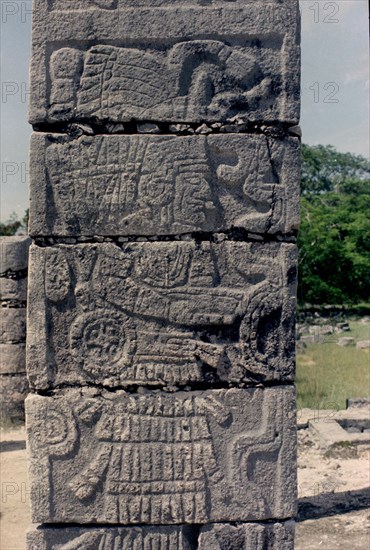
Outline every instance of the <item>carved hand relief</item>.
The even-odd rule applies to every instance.
[[[161,136],[85,136],[73,141],[50,134],[46,137],[33,134],[31,163],[35,168],[31,184],[30,232],[34,235],[132,235],[175,234],[202,231],[225,230],[238,227],[257,233],[288,233],[297,229],[299,212],[299,173],[298,140],[294,138],[277,141],[264,136],[230,135],[182,137]]]
[[[99,397],[81,397],[78,390],[70,391],[57,399],[37,397],[29,398],[28,410],[30,421],[29,440],[30,444],[32,491],[40,487],[49,504],[40,506],[38,498],[33,498],[33,520],[52,522],[66,521],[135,524],[200,523],[228,519],[232,521],[286,517],[294,511],[294,427],[293,388],[282,387],[273,389],[217,390],[191,394],[183,393],[172,395],[150,392],[144,396],[121,393]],[[45,426],[52,426],[51,438]]]
[[[40,249],[33,247],[31,267],[32,272],[31,283],[35,289],[29,302],[29,348],[28,371],[31,383],[35,387],[54,386],[68,382],[92,382],[114,386],[135,384],[180,385],[203,383],[215,384],[221,381],[244,382],[270,380],[292,380],[294,364],[295,246],[289,245],[225,242],[220,244],[176,242],[156,243],[136,243],[124,245],[122,250],[112,244],[67,246]]]

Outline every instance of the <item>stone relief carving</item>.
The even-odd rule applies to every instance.
[[[278,88],[280,76],[274,74],[274,82],[259,61],[261,50],[246,46],[232,47],[218,40],[193,40],[186,42],[179,42],[165,51],[103,45],[93,46],[86,51],[65,47],[53,52],[50,59],[51,92],[50,99],[50,116],[56,120],[65,120],[68,112],[71,118],[83,118],[96,117],[102,120],[109,119],[115,121],[137,119],[198,121],[206,118],[215,120],[249,112],[267,105],[270,100],[272,87]]]
[[[294,550],[294,521],[266,523],[246,523],[235,525],[222,523],[199,527],[195,526],[137,527],[92,527],[88,528],[74,527],[66,527],[62,530],[51,527],[29,530],[27,537],[29,550],[138,550],[203,550],[209,549],[216,550],[287,550]]]
[[[165,234],[174,235],[187,232],[225,230],[236,226],[257,233],[291,232],[297,230],[299,211],[299,164],[296,155],[299,145],[297,139],[291,138],[281,141],[274,141],[264,136],[227,135],[182,137],[160,136],[84,136],[77,140],[61,139],[54,133],[45,138],[34,134],[32,142],[32,165],[39,167],[31,181],[31,197],[30,230],[32,234],[86,235]],[[47,203],[46,196],[53,198]]]
[[[179,385],[233,381],[290,380],[293,373],[294,361],[295,249],[294,245],[266,245],[226,242],[220,244],[181,242],[163,243],[135,243],[123,245],[122,250],[112,244],[67,246],[61,245],[52,249],[34,249],[35,265],[45,264],[45,271],[35,273],[34,282],[39,288],[38,278],[46,279],[46,296],[39,293],[39,299],[29,304],[29,377],[32,384],[40,388],[46,375],[51,386],[68,381],[90,381],[116,386],[134,384]],[[36,312],[44,312],[46,327],[43,336],[38,329]],[[47,365],[41,363],[46,349],[48,358]],[[58,374],[62,364],[64,373]]]
[[[31,452],[33,491],[40,485],[48,499],[48,511],[34,499],[34,514],[36,521],[60,521],[62,513],[64,521],[136,524],[200,523],[221,520],[226,513],[230,521],[267,518],[292,506],[291,489],[286,483],[293,472],[293,464],[281,464],[293,450],[294,411],[292,389],[279,387],[274,389],[216,390],[199,393],[181,393],[170,395],[149,392],[145,395],[119,393],[97,397],[81,397],[79,390],[72,390],[55,400],[38,397],[29,398]]]

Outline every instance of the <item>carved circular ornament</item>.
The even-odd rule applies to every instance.
[[[72,353],[84,371],[94,375],[104,375],[111,374],[112,366],[115,368],[130,365],[135,351],[136,343],[136,335],[132,320],[125,315],[116,312],[112,312],[105,310],[96,310],[96,311],[83,314],[78,316],[72,324],[70,331],[70,348]]]
[[[37,412],[40,415],[38,419],[37,425],[33,430],[33,435],[37,438],[39,447],[47,445],[48,446],[54,446],[65,442],[68,438],[70,428],[69,419],[62,411],[54,409],[43,409]]]
[[[56,445],[66,440],[68,436],[69,427],[68,420],[64,414],[60,411],[54,410],[47,411],[43,424],[43,434],[47,443],[51,445]]]

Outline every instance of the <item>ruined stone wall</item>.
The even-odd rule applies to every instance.
[[[27,291],[28,255],[31,238],[24,236],[0,237],[0,363],[0,420],[2,424],[16,423],[24,420],[24,401],[28,392],[28,387],[26,373],[26,313]]]
[[[36,526],[28,534],[28,550],[117,549],[148,550],[203,549],[292,550],[296,500],[294,352],[295,338],[294,324],[297,255],[295,239],[299,218],[299,16],[297,0],[248,1],[110,0],[34,0],[31,118],[35,131],[32,138],[30,231],[35,243],[31,247],[27,363],[31,394],[26,401],[31,483],[32,519]]]

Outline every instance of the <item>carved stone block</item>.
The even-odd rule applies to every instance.
[[[0,423],[2,424],[24,422],[24,403],[28,390],[28,384],[26,374],[5,375],[0,375]]]
[[[296,494],[295,427],[295,390],[289,386],[276,386],[272,388],[257,388],[168,393],[148,390],[144,393],[104,392],[94,389],[61,390],[53,397],[30,395],[26,401],[30,471],[32,514],[33,522],[56,523],[149,524],[197,524],[286,518],[294,515]]]
[[[0,309],[0,344],[25,342],[26,338],[26,308],[3,308]]]
[[[129,2],[119,1],[73,2],[36,0],[34,6],[33,33],[33,52],[31,66],[31,99],[30,122],[35,124],[73,120],[91,121],[100,124],[107,121],[122,122],[134,120],[166,122],[220,122],[238,116],[251,121],[279,121],[297,124],[299,113],[299,22],[298,1],[208,2],[189,0],[185,4],[178,2]]]
[[[216,524],[200,528],[196,526],[162,527],[127,527],[123,528],[107,527],[82,528],[65,526],[64,528],[40,527],[30,530],[27,535],[27,550],[97,550],[110,550],[114,549],[125,550],[225,550],[294,550],[294,522],[289,522],[268,524],[254,523],[246,523],[235,526],[227,524]]]
[[[17,278],[0,277],[0,301],[5,302],[13,302],[17,303],[22,302],[26,302],[27,296],[27,277]]]
[[[0,276],[5,276],[6,274],[19,272],[27,269],[28,261],[28,250],[32,240],[26,236],[14,236],[12,237],[0,237]]]
[[[57,529],[42,527],[31,530],[27,533],[27,550],[116,550],[195,550],[196,533],[191,526],[145,527],[105,528],[104,527],[88,528],[66,527]]]
[[[283,523],[256,524],[241,524],[237,525],[219,524],[215,524],[201,528],[197,549],[202,550],[286,550],[294,550],[294,521],[288,521]]]
[[[25,343],[15,344],[8,344],[0,343],[0,374],[12,374],[21,373],[25,374],[26,370],[26,347]]]
[[[96,383],[111,387],[135,385],[180,386],[201,384],[216,385],[221,382],[244,383],[279,380],[292,381],[294,374],[294,323],[296,276],[296,247],[291,244],[268,244],[225,241],[220,243],[180,241],[174,242],[140,242],[124,244],[121,248],[111,243],[32,247],[30,254],[30,290],[28,308],[28,354],[27,369],[31,385],[39,390],[66,384]]]
[[[300,151],[298,139],[273,140],[262,135],[221,135],[182,137],[172,136],[84,136],[77,139],[55,134],[33,134],[31,150],[31,191],[30,232],[33,236],[50,235],[66,236],[91,235],[119,236],[128,235],[173,235],[198,231],[209,232],[227,230],[233,227],[242,228],[255,233],[288,233],[297,229],[299,220]]]

